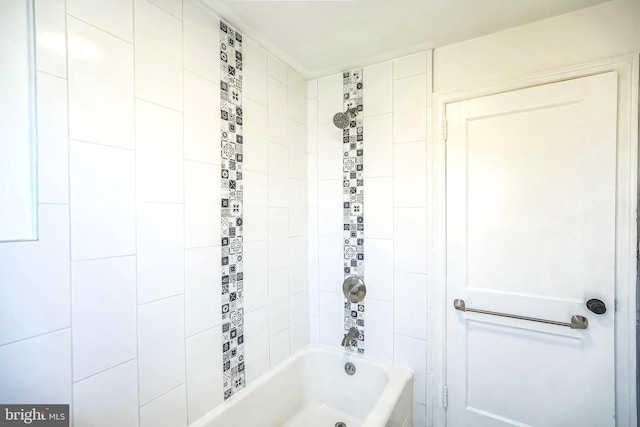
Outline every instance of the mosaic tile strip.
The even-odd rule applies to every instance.
[[[221,139],[221,255],[222,274],[221,281],[222,305],[221,309],[222,319],[223,382],[224,400],[245,387],[244,337],[243,278],[243,127],[242,100],[242,73],[243,65],[242,46],[243,36],[221,20],[220,25],[220,105]]]
[[[343,97],[344,111],[353,108],[357,108],[358,114],[351,118],[349,127],[343,130],[343,206],[344,274],[345,278],[356,275],[364,280],[364,212],[363,159],[363,82],[362,69],[343,72]],[[363,354],[365,349],[364,344],[364,318],[365,308],[364,301],[357,303],[351,303],[345,299],[344,304],[344,325],[345,333],[352,327],[358,327],[359,335],[357,339],[352,340],[349,350]]]

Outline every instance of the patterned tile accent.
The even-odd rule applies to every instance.
[[[242,73],[243,65],[242,46],[243,36],[221,20],[220,25],[220,50],[221,68],[220,73],[221,119],[221,253],[222,275],[221,281],[222,303],[221,311],[222,315],[223,387],[225,400],[245,387],[245,371],[243,326],[244,320],[243,297],[243,126],[242,99]]]
[[[344,274],[345,278],[355,275],[364,279],[364,207],[363,164],[363,86],[362,69],[343,72],[343,99],[344,109],[357,108],[358,114],[351,118],[349,127],[343,130],[343,224]],[[357,327],[360,332],[358,338],[352,341],[349,350],[364,354],[364,320],[365,308],[364,301],[357,303],[349,303],[345,297],[344,308],[344,325],[345,333],[352,327]]]

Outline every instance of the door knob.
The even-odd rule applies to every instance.
[[[587,301],[586,305],[588,309],[592,312],[596,314],[604,314],[606,311],[606,306],[604,302],[598,299],[591,299]]]

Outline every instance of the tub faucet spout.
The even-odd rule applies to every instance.
[[[341,345],[344,347],[350,346],[351,340],[355,339],[359,336],[359,332],[357,328],[355,327],[351,327],[348,332],[344,336]]]

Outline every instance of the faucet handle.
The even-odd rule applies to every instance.
[[[356,276],[350,276],[345,279],[343,283],[343,292],[346,298],[349,302],[356,303],[362,301],[366,295],[366,287],[363,280]]]

